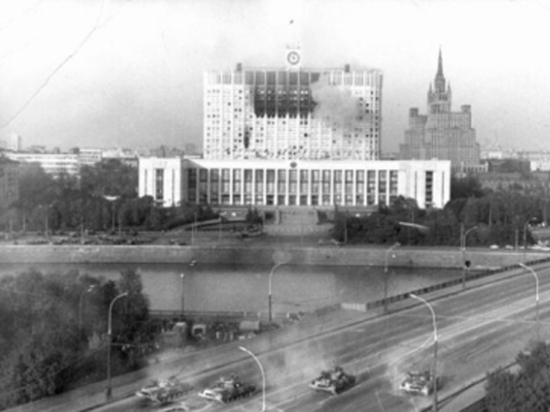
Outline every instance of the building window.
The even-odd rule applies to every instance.
[[[279,194],[283,194],[283,196],[286,192],[286,170],[278,170],[277,173],[277,190]],[[283,203],[278,203],[279,205],[284,204],[284,200]]]
[[[230,192],[230,169],[222,169],[222,193],[225,194],[229,194]]]
[[[298,175],[297,170],[290,170],[289,173],[289,193],[292,194],[296,194],[297,192],[297,177]]]
[[[425,200],[426,208],[434,206],[433,205],[433,190],[434,176],[434,172],[432,171],[427,171],[426,173],[425,188]]]
[[[217,203],[218,201],[219,185],[219,169],[211,169],[210,173],[211,183],[211,189],[212,203]],[[213,200],[215,197],[216,201]]]
[[[358,170],[360,171],[356,171],[356,192],[358,195],[364,193],[365,173],[363,170]]]
[[[241,193],[241,188],[242,170],[240,169],[234,169],[233,172],[233,193]],[[234,203],[236,204],[240,204],[240,200],[239,199],[239,203]]]
[[[309,171],[307,170],[301,170],[300,173],[300,193],[302,194],[306,194],[308,193],[309,181]]]
[[[189,202],[194,203],[196,203],[197,199],[197,195],[196,191],[197,185],[197,169],[193,168],[189,168],[191,169],[188,169],[188,198]]]
[[[375,204],[376,198],[376,192],[375,194],[376,186],[376,173],[374,170],[370,170],[368,171],[367,172],[367,205],[371,206]]]
[[[336,170],[333,172],[334,188],[335,202],[336,204],[340,204],[341,200],[342,186],[342,171],[340,170]]]
[[[266,173],[266,185],[267,185],[266,189],[266,193],[269,194],[273,195],[275,192],[275,170],[267,170]]]
[[[253,171],[250,169],[245,169],[244,172],[244,191],[247,195],[252,193],[252,183]],[[248,204],[250,203],[245,203]]]
[[[351,196],[353,193],[353,171],[351,170],[346,170],[345,173],[345,189],[346,199],[348,195]],[[346,200],[346,204],[352,204],[350,203]]]
[[[330,194],[331,192],[331,185],[330,181],[331,177],[331,171],[329,170],[323,170],[322,173],[322,188],[323,194]],[[330,203],[331,202],[327,203],[330,204]],[[325,205],[325,203],[322,204]]]
[[[318,194],[320,189],[320,184],[319,186],[320,180],[320,171],[318,170],[312,170],[311,173],[311,177],[312,183],[311,188],[311,192],[315,194]]]
[[[396,199],[397,199],[398,195],[398,172],[395,170],[391,170],[390,173],[389,188],[390,204],[393,204]]]

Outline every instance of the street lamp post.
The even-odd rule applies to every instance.
[[[107,383],[106,394],[107,400],[112,400],[111,370],[111,354],[112,332],[112,310],[115,302],[119,299],[128,295],[126,291],[125,293],[120,294],[113,299],[110,304],[108,314],[108,347],[107,370]]]
[[[388,262],[389,254],[391,250],[401,245],[397,242],[388,248],[385,254],[384,273],[384,312],[388,311],[387,297],[388,293]]]
[[[285,263],[280,262],[280,263],[275,264],[272,268],[269,275],[268,286],[268,322],[271,327],[272,321],[272,277],[277,267],[278,267],[284,264]]]
[[[467,235],[472,231],[478,228],[479,227],[475,226],[463,233],[461,241],[462,247],[462,284],[464,290],[466,287],[466,243]]]
[[[527,270],[531,272],[535,278],[536,282],[536,331],[537,341],[541,340],[540,339],[540,335],[539,314],[539,280],[537,275],[535,271],[530,267],[522,263],[517,264]]]
[[[81,293],[79,299],[79,330],[82,330],[82,314],[83,298],[86,293],[89,293],[93,291],[96,287],[96,285],[90,285],[87,289],[82,292]]]
[[[238,346],[240,350],[245,352],[248,354],[255,360],[259,367],[262,375],[262,390],[263,396],[262,407],[261,412],[265,412],[266,410],[266,380],[264,370],[259,360],[251,351],[246,348],[242,346]]]
[[[184,281],[185,275],[183,272],[180,274],[181,284],[181,317],[183,320],[184,316]],[[189,262],[189,266],[191,267],[195,266],[196,262],[197,261],[193,260]]]
[[[40,205],[38,207],[40,210],[45,209],[45,215],[44,219],[45,221],[44,228],[45,226],[45,231],[44,235],[48,240],[49,238],[49,210],[53,205],[53,203],[46,206]]]
[[[180,274],[181,282],[181,312],[180,316],[182,320],[184,317],[184,282],[185,274],[183,273]]]
[[[524,253],[526,253],[527,243],[526,245],[527,237],[527,227],[532,221],[536,219],[535,217],[532,217],[525,222],[523,228],[523,243]]]
[[[409,296],[420,301],[426,305],[427,305],[431,312],[432,316],[434,332],[434,349],[433,372],[433,380],[434,384],[433,391],[433,408],[435,412],[439,411],[438,410],[437,385],[438,385],[437,378],[437,353],[438,339],[437,330],[436,317],[435,313],[431,304],[424,299],[410,292]]]

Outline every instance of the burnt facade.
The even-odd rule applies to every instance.
[[[381,129],[381,101],[382,73],[376,70],[351,71],[349,65],[340,69],[310,70],[301,68],[261,69],[244,69],[240,64],[234,70],[206,72],[204,80],[204,158],[209,159],[248,159],[311,160],[332,159],[379,160]]]

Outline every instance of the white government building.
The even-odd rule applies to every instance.
[[[339,205],[360,208],[372,208],[378,205],[390,205],[399,195],[415,199],[421,208],[442,208],[450,198],[451,161],[428,160],[380,161],[382,73],[375,69],[352,70],[348,64],[340,69],[302,69],[299,48],[289,48],[286,56],[287,66],[280,68],[243,68],[240,63],[232,70],[206,72],[204,78],[204,158],[139,158],[139,196],[151,195],[159,204],[167,207],[185,202],[218,206],[251,206],[267,208],[282,206],[329,208]]]

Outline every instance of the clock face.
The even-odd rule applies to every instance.
[[[300,57],[299,53],[295,51],[292,51],[287,54],[287,60],[289,64],[294,65],[298,64],[300,61]]]

